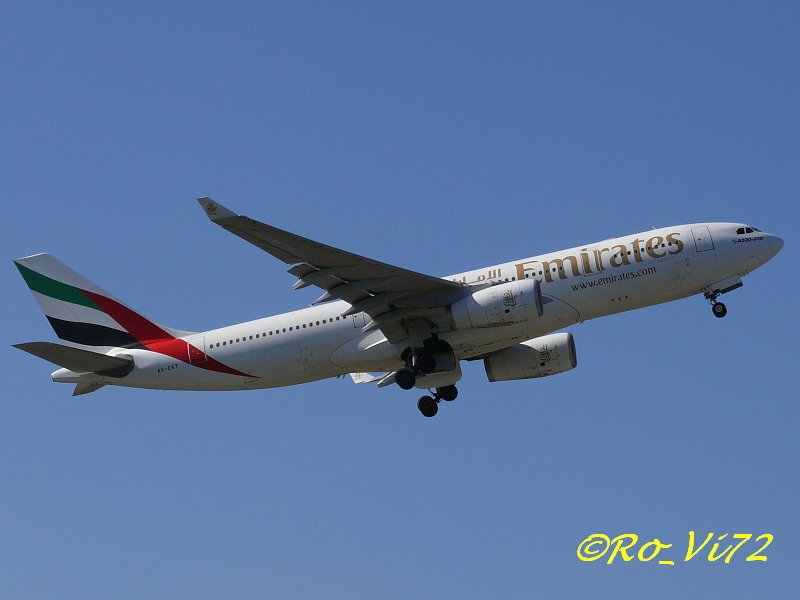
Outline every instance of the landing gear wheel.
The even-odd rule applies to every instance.
[[[436,362],[434,357],[430,354],[426,352],[420,352],[416,357],[416,365],[422,373],[430,373],[434,370],[436,366]]]
[[[401,369],[396,373],[395,378],[395,382],[401,389],[408,390],[412,389],[415,385],[416,379],[412,371],[408,369]]]
[[[726,316],[727,312],[727,309],[724,303],[718,302],[712,303],[712,312],[716,318],[722,318]]]
[[[437,396],[443,400],[448,401],[452,401],[456,399],[458,395],[458,391],[455,385],[448,385],[437,389]]]
[[[438,411],[438,405],[436,401],[433,397],[427,396],[422,396],[419,400],[417,404],[418,408],[423,416],[430,418],[436,415]]]

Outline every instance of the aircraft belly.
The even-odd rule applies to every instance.
[[[380,331],[373,331],[350,340],[335,349],[330,356],[330,362],[346,372],[381,371],[389,371],[402,368],[405,363],[398,357],[403,349],[403,344],[397,345],[388,342]]]
[[[264,353],[264,360],[267,370],[267,377],[270,382],[276,385],[289,385],[313,379],[318,370],[313,359],[313,351],[295,342],[292,342],[269,348]]]
[[[335,376],[341,374],[342,370],[332,363],[329,358],[332,351],[331,345],[335,346],[338,342],[334,339],[327,339],[314,336],[310,336],[268,347],[263,353],[263,364],[265,368],[265,378],[270,387],[289,385],[317,380]]]
[[[102,377],[103,382],[109,385],[150,389],[181,390],[238,389],[248,387],[249,383],[259,380],[256,376],[245,377],[219,372],[209,368],[204,368],[155,352],[134,349],[125,351],[134,359],[134,369],[127,375],[120,378]]]

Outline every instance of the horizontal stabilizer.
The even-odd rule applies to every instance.
[[[13,345],[15,347],[76,373],[96,373],[113,377],[125,377],[133,368],[133,360],[129,358],[111,356],[49,342],[30,342]]]

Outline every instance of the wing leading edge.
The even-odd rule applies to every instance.
[[[408,325],[412,320],[425,319],[437,326],[446,326],[445,306],[469,293],[465,284],[446,280],[394,266],[317,242],[235,213],[207,197],[199,197],[198,201],[212,222],[292,266],[287,271],[298,278],[292,289],[314,286],[325,291],[314,304],[336,299],[343,300],[352,306],[345,314],[365,312],[372,320],[364,326],[364,331],[380,329],[390,342],[400,341],[408,335]]]

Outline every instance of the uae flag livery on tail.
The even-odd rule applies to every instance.
[[[13,261],[21,274],[58,337],[66,343],[104,352],[114,348],[141,349],[153,351],[189,363],[190,348],[185,338],[193,333],[164,327],[149,320],[116,299],[107,292],[49,254],[38,254]],[[201,368],[246,377],[251,376],[208,357]]]
[[[102,347],[146,348],[149,344],[182,336],[188,334],[156,325],[129,308],[93,283],[49,254],[39,254],[14,261],[17,267],[59,338],[67,342],[83,346]]]

